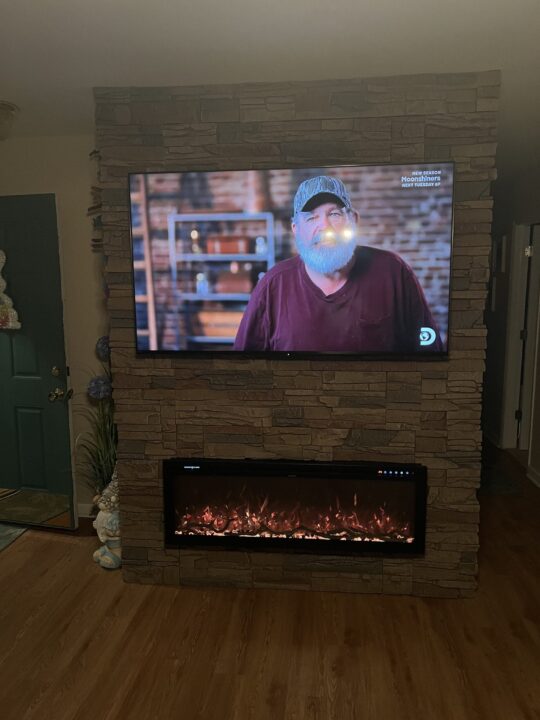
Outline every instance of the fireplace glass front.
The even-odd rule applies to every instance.
[[[321,553],[423,553],[425,543],[426,467],[415,464],[356,462],[333,462],[230,460],[192,458],[164,460],[164,486],[166,546],[205,546],[267,550],[277,548]]]

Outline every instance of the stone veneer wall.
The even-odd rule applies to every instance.
[[[479,510],[476,494],[480,475],[480,410],[486,336],[483,313],[487,290],[492,209],[490,182],[495,178],[496,118],[500,79],[498,71],[475,73],[329,81],[189,87],[95,89],[103,231],[115,396],[118,423],[124,569],[126,581],[180,584],[228,584],[239,587],[276,587],[443,596],[472,595],[476,586]],[[135,357],[128,210],[127,171],[281,167],[455,160],[455,228],[451,298],[451,352],[449,362],[274,361],[241,359],[147,359]],[[424,462],[430,471],[426,556],[418,559],[355,558],[247,552],[164,550],[163,536],[161,459],[174,456],[299,458],[304,459],[382,459]]]

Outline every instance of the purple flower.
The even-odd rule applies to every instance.
[[[97,340],[95,348],[97,356],[102,362],[108,362],[110,357],[109,336],[102,336]]]
[[[112,393],[111,379],[106,375],[100,375],[102,376],[97,376],[91,379],[88,385],[87,392],[90,397],[96,400],[102,400],[111,397]]]

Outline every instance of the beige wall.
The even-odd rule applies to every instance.
[[[54,193],[56,198],[64,308],[64,321],[67,362],[71,371],[70,383],[75,392],[71,406],[72,449],[77,436],[87,427],[80,411],[85,403],[85,390],[90,374],[100,367],[93,350],[96,339],[107,331],[101,277],[101,255],[91,252],[91,220],[85,215],[90,202],[90,186],[95,183],[95,166],[89,155],[94,145],[93,136],[78,136],[13,138],[0,143],[0,196]],[[82,504],[90,503],[92,494],[82,480],[77,479],[77,503]]]

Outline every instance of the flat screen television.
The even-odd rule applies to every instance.
[[[395,165],[136,173],[129,175],[133,274],[137,352],[295,357],[339,357],[394,358],[445,357],[448,352],[449,295],[453,218],[453,162]]]

